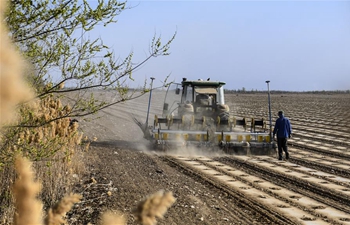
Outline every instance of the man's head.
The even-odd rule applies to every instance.
[[[285,114],[284,113],[283,111],[279,111],[278,114],[279,117],[281,117]]]

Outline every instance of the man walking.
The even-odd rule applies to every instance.
[[[288,118],[284,117],[284,115],[283,111],[279,111],[278,114],[279,118],[276,121],[273,132],[273,137],[275,138],[276,133],[277,135],[278,155],[278,159],[281,160],[282,160],[282,153],[283,155],[282,149],[285,153],[285,157],[288,161],[289,157],[289,154],[287,146],[287,139],[292,137],[291,136],[292,132],[292,128],[290,122]]]

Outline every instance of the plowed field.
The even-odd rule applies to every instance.
[[[279,161],[273,156],[238,156],[221,154],[201,155],[191,154],[182,149],[179,153],[159,153],[150,148],[139,127],[134,123],[133,116],[145,122],[149,95],[116,105],[99,113],[100,119],[80,122],[81,129],[91,138],[96,137],[97,141],[93,142],[87,156],[90,162],[87,178],[81,178],[83,183],[75,189],[84,195],[84,201],[76,206],[70,220],[71,224],[85,224],[89,222],[96,224],[99,213],[107,209],[117,210],[128,216],[128,224],[135,224],[135,217],[130,213],[138,202],[148,195],[159,190],[172,191],[177,200],[158,224],[177,224],[181,225],[196,224],[332,224],[350,224],[350,94],[271,94],[273,124],[277,116],[277,112],[282,109],[291,122],[293,129],[293,136],[289,141],[290,161]],[[240,117],[268,118],[267,94],[226,94],[226,102],[230,107],[231,114]],[[151,125],[155,114],[161,115],[164,94],[160,92],[153,92],[149,121]],[[98,182],[91,182],[91,177]]]

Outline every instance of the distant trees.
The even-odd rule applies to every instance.
[[[275,94],[291,93],[310,94],[350,94],[350,90],[341,90],[327,91],[323,90],[317,91],[292,91],[274,90],[270,90],[270,93]],[[258,93],[267,93],[267,90],[260,91],[256,89],[252,89],[249,91],[248,91],[243,88],[241,89],[225,89],[225,93],[229,94],[230,93],[245,93],[249,94]]]

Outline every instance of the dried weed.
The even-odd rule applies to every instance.
[[[37,195],[38,195],[41,189],[40,184],[34,181],[34,175],[32,170],[30,161],[19,156],[16,160],[16,169],[18,174],[18,178],[14,185],[14,192],[16,212],[14,216],[15,225],[42,224],[42,203],[37,199]]]
[[[28,64],[24,60],[19,52],[18,52],[8,36],[8,32],[6,26],[0,24],[0,38],[1,42],[0,47],[0,126],[8,123],[15,118],[15,108],[19,103],[33,98],[34,94],[25,81],[24,77],[24,71],[29,68]],[[0,19],[1,23],[5,22],[4,13],[7,1],[0,1]]]
[[[125,225],[126,223],[126,218],[120,213],[119,212],[115,213],[111,211],[109,211],[104,213],[103,213],[101,217],[101,225]]]
[[[157,223],[156,219],[159,218],[163,218],[163,216],[166,212],[167,210],[176,200],[173,196],[172,192],[170,192],[164,193],[164,191],[160,191],[156,193],[146,198],[146,199],[139,203],[139,204],[133,213],[134,213],[140,223],[144,225],[154,225]]]
[[[77,194],[69,194],[71,195],[65,197],[57,204],[53,207],[54,208],[49,209],[47,217],[45,219],[45,225],[59,225],[66,222],[63,218],[67,212],[71,210],[72,206],[76,203],[79,202],[82,197],[81,195]]]

